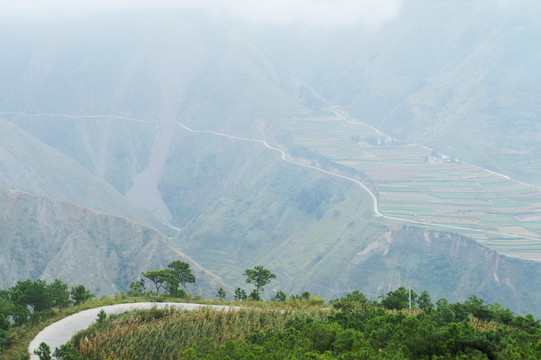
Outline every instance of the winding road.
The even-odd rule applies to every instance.
[[[194,130],[179,122],[176,122],[179,126],[188,131],[194,133],[200,133],[213,134],[219,136],[237,140],[260,143],[269,149],[280,153],[282,160],[299,166],[312,169],[329,175],[351,181],[359,185],[369,194],[373,201],[373,210],[376,217],[381,217],[384,216],[380,213],[379,208],[378,200],[374,193],[362,182],[350,177],[339,174],[314,166],[294,161],[288,158],[286,153],[282,150],[276,147],[271,146],[264,140],[241,137],[221,133],[213,131],[201,130]]]
[[[378,200],[376,196],[365,184],[360,181],[350,177],[332,172],[318,167],[302,163],[289,159],[284,151],[276,147],[269,145],[265,140],[236,136],[209,130],[196,130],[189,127],[182,123],[177,121],[177,125],[186,130],[192,133],[201,134],[210,134],[231,139],[262,144],[267,148],[280,154],[281,160],[303,167],[312,169],[326,174],[353,182],[363,188],[371,198],[373,202],[373,211],[375,217],[389,220],[411,224],[429,226],[435,226],[446,229],[457,230],[464,230],[473,232],[498,235],[541,242],[541,239],[527,236],[521,236],[509,233],[443,224],[424,222],[384,215],[380,212]],[[17,114],[30,117],[49,116],[59,116],[69,118],[112,118],[130,121],[146,123],[158,123],[158,121],[144,120],[114,115],[80,115],[58,114],[29,114],[22,112],[0,112],[0,114]],[[348,120],[346,116],[334,110],[329,111],[340,117],[346,122],[352,124],[357,124]],[[517,180],[511,179],[506,175],[495,173],[486,169],[482,169],[486,171],[513,181],[518,182]],[[372,127],[371,128],[380,134],[385,135],[380,131]],[[535,185],[523,183],[525,185],[536,187]],[[463,163],[467,165],[471,164]]]
[[[279,152],[282,160],[296,165],[322,172],[326,174],[353,182],[362,187],[370,196],[373,202],[373,211],[375,216],[384,219],[418,225],[433,226],[454,230],[463,230],[480,233],[491,234],[520,238],[541,242],[541,239],[527,236],[519,236],[514,234],[480,229],[465,227],[444,224],[424,222],[389,216],[382,214],[379,209],[379,203],[377,198],[373,192],[362,182],[350,177],[332,172],[318,167],[302,163],[289,159],[284,151],[270,145],[264,140],[235,136],[208,130],[194,130],[179,122],[176,122],[180,127],[192,133],[212,134],[214,135],[237,140],[260,143],[264,145],[268,149]],[[346,122],[350,123],[342,114],[332,111],[334,113],[342,117]],[[379,130],[378,133],[383,134]]]
[[[103,309],[107,315],[114,314],[118,314],[129,311],[157,308],[157,309],[172,308],[191,311],[199,309],[203,307],[209,307],[219,311],[222,310],[237,310],[241,307],[209,305],[186,303],[179,303],[167,302],[161,303],[145,302],[139,303],[130,303],[111,305],[85,310],[67,317],[48,326],[39,333],[31,342],[28,349],[31,360],[39,360],[39,357],[33,353],[43,341],[51,347],[51,354],[57,348],[66,343],[78,332],[87,328],[96,321],[98,313]]]

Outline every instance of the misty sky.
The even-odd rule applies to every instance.
[[[362,24],[370,26],[376,26],[397,16],[400,11],[402,0],[25,0],[0,0],[0,13],[1,17],[20,18],[38,18],[90,16],[102,11],[168,7],[181,8],[190,8],[202,10],[214,16],[236,18],[255,23],[276,25],[289,24],[299,24],[318,27],[341,27]]]

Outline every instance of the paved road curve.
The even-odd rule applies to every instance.
[[[169,308],[173,308],[185,310],[195,310],[204,307],[210,307],[217,310],[228,309],[233,310],[240,309],[237,307],[183,303],[175,303],[167,302],[161,303],[145,302],[139,303],[131,303],[112,305],[85,310],[67,317],[52,324],[41,331],[31,342],[28,349],[32,360],[39,360],[38,356],[34,354],[34,350],[38,348],[39,344],[43,342],[47,343],[50,347],[52,353],[58,347],[66,343],[79,331],[85,329],[97,320],[97,315],[102,309],[108,314],[117,314],[132,310],[158,308],[158,309]]]

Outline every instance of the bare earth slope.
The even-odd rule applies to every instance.
[[[187,290],[208,296],[213,296],[218,288],[226,286],[220,279],[202,268],[191,259],[170,245],[165,237],[157,231],[129,220],[100,213],[73,204],[47,198],[33,196],[16,191],[0,191],[0,249],[0,288],[8,288],[18,280],[39,278],[50,281],[57,278],[71,285],[82,284],[98,295],[115,293],[120,290],[125,291],[129,283],[137,279],[143,271],[164,268],[169,262],[179,259],[189,263],[198,281]]]

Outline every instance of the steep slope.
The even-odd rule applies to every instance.
[[[306,273],[301,273],[289,279],[288,284],[293,287],[298,283],[306,283],[306,278],[320,279],[318,283],[309,283],[307,287],[317,293],[329,294],[330,298],[340,296],[357,288],[363,289],[371,298],[376,299],[378,295],[409,284],[418,292],[427,289],[435,299],[442,297],[449,299],[462,301],[473,295],[491,302],[496,302],[519,313],[531,313],[537,316],[541,315],[541,286],[537,280],[541,275],[541,264],[502,256],[470,239],[456,234],[429,231],[407,226],[372,227],[372,238],[362,244],[351,239],[347,242],[340,243],[321,259],[319,263]],[[337,257],[345,260],[340,267],[333,265]],[[329,268],[334,268],[334,272],[328,272]]]
[[[100,117],[86,116],[80,117],[56,115],[46,116],[28,116],[22,113],[3,113],[0,117],[10,121],[14,125],[33,135],[44,143],[75,160],[95,176],[111,185],[121,194],[125,193],[133,184],[133,178],[150,162],[152,141],[158,132],[160,127],[157,121],[147,120],[143,121],[116,116],[106,116]]]
[[[165,237],[153,229],[125,219],[95,212],[90,209],[40,196],[34,196],[16,191],[0,191],[0,246],[2,250],[0,257],[0,288],[8,288],[18,280],[39,278],[50,281],[57,278],[69,284],[83,284],[97,294],[111,294],[120,290],[125,292],[129,283],[140,277],[142,271],[164,268],[170,262],[178,259],[189,263],[197,280],[195,284],[189,286],[188,290],[198,294],[214,297],[217,288],[226,286],[219,278],[204,269],[184,254],[172,247]]]
[[[133,219],[154,226],[160,226],[159,222],[148,212],[138,208],[128,201],[112,187],[94,176],[75,161],[41,142],[24,131],[5,121],[0,119],[0,131],[2,135],[0,139],[0,188],[7,189],[14,189],[38,195],[43,195],[53,198],[78,204],[102,212]]]
[[[539,134],[541,123],[538,99],[541,92],[541,73],[538,66],[541,56],[538,44],[541,27],[539,2],[524,0],[510,2],[477,0],[473,1],[444,1],[415,0],[404,2],[399,16],[379,29],[367,32],[363,27],[327,33],[296,32],[291,30],[266,34],[266,44],[274,59],[292,68],[309,84],[318,90],[331,102],[341,104],[358,120],[369,123],[400,140],[426,145],[452,157],[479,165],[537,185],[541,184],[541,160]]]
[[[5,113],[5,117],[22,129],[31,133],[45,143],[71,157],[96,176],[110,184],[132,202],[153,212],[162,222],[171,223],[171,214],[157,188],[172,141],[176,120],[200,129],[219,129],[231,133],[268,137],[279,121],[315,106],[315,97],[294,74],[274,64],[263,51],[242,32],[232,26],[195,13],[132,14],[127,18],[118,14],[96,19],[86,19],[83,26],[69,22],[46,23],[51,29],[36,38],[29,35],[31,31],[9,23],[3,25],[7,32],[16,31],[22,39],[15,45],[10,38],[0,36],[0,42],[12,50],[12,56],[3,60],[6,66],[0,69],[0,77],[11,80],[0,85],[0,105],[5,110],[23,111],[28,114],[50,114],[41,116],[29,116],[18,113]],[[110,56],[110,48],[115,48],[115,57]]]

